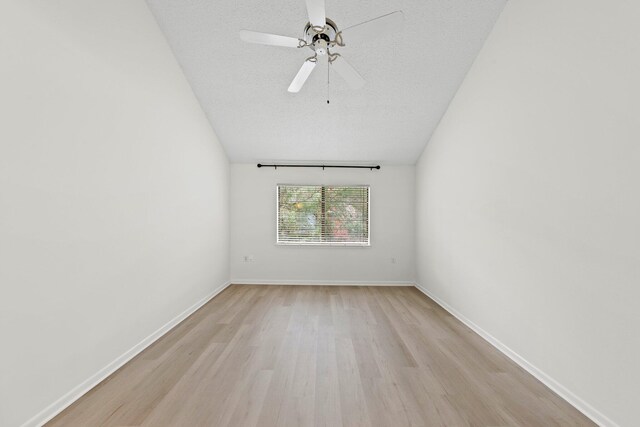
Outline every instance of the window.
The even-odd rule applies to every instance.
[[[369,186],[324,186],[278,185],[277,190],[277,244],[315,245],[340,245],[369,246]]]

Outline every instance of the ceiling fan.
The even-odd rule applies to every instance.
[[[334,48],[341,47],[362,41],[373,39],[386,30],[397,28],[402,23],[403,17],[402,11],[396,11],[341,30],[334,22],[325,16],[325,0],[305,0],[309,19],[304,29],[302,38],[297,38],[246,30],[240,30],[240,38],[245,42],[276,46],[296,48],[310,48],[315,54],[307,58],[289,86],[288,91],[298,93],[316,66],[320,57],[327,57],[329,66],[339,74],[352,88],[357,89],[363,86],[365,82],[361,75],[338,53],[332,52]]]

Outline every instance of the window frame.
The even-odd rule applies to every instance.
[[[303,246],[326,247],[371,247],[371,186],[368,184],[357,184],[353,185],[343,184],[296,184],[280,183],[276,185],[275,197],[276,219],[276,246]],[[297,187],[323,187],[346,188],[367,188],[367,242],[302,242],[280,241],[280,228],[279,193],[279,188],[284,186]]]

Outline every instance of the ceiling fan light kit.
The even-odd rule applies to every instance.
[[[351,44],[350,40],[364,40],[377,37],[380,33],[390,29],[397,29],[402,22],[403,16],[402,11],[396,11],[344,29],[340,30],[333,20],[326,18],[324,0],[306,0],[306,4],[309,20],[304,29],[302,38],[297,38],[245,30],[240,30],[240,38],[245,42],[293,48],[309,48],[313,51],[313,55],[307,58],[289,86],[288,91],[294,93],[299,92],[317,64],[319,57],[327,56],[328,67],[336,71],[347,83],[351,88],[358,89],[364,85],[365,81],[355,68],[338,53],[331,51],[336,48],[345,46],[345,41]]]

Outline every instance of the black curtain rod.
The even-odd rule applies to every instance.
[[[258,163],[257,166],[258,168],[267,167],[273,167],[276,169],[280,167],[283,168],[322,168],[323,170],[326,168],[346,168],[378,170],[381,169],[381,165],[373,165],[369,166],[361,165],[323,165],[301,164],[262,164]]]

